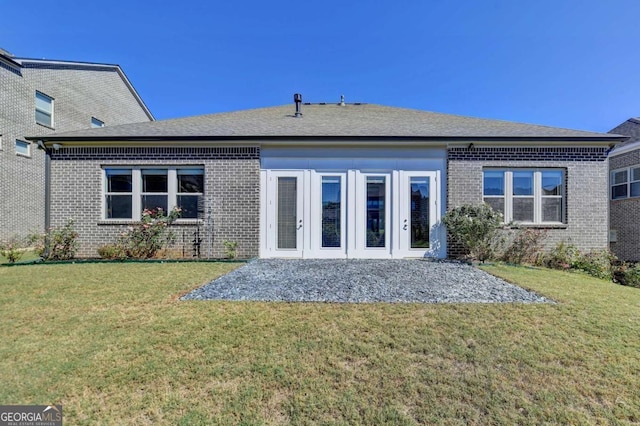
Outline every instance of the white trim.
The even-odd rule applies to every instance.
[[[19,139],[16,139],[15,142],[14,147],[16,154],[16,155],[27,158],[31,158],[32,156],[32,148],[31,150],[32,144],[33,143]],[[23,153],[18,151],[18,144],[21,143],[26,144],[27,153]]]
[[[612,157],[624,154],[637,149],[640,149],[640,140],[614,148],[613,150],[609,152],[609,157]]]

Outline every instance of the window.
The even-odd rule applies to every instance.
[[[140,219],[141,212],[146,209],[153,210],[161,208],[166,212],[176,206],[182,208],[181,219],[197,219],[202,211],[204,188],[204,171],[202,167],[166,168],[122,168],[115,167],[104,169],[105,184],[104,191],[104,219]]]
[[[16,140],[15,143],[16,154],[21,156],[30,157],[31,157],[31,144],[28,142],[23,141],[19,140]]]
[[[50,97],[40,92],[36,91],[35,96],[35,115],[36,123],[38,123],[49,127],[53,127],[53,98]]]
[[[610,176],[611,194],[611,199],[620,199],[632,197],[640,197],[640,166],[636,166],[628,168],[612,171]]]
[[[510,170],[484,169],[483,174],[483,201],[495,210],[503,214],[505,223],[513,222],[526,223],[564,223],[565,214],[564,171],[556,169],[514,169]]]
[[[94,117],[92,117],[91,120],[91,128],[99,128],[104,127],[104,122]]]

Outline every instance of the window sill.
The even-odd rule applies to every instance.
[[[40,126],[44,127],[51,130],[55,130],[55,128],[49,125],[36,121],[36,124]]]
[[[102,219],[97,222],[98,225],[133,225],[141,223],[139,220],[127,219]],[[171,226],[180,226],[201,225],[205,222],[200,219],[177,219]]]
[[[25,158],[30,158],[33,156],[26,154],[20,153],[16,153],[16,157],[17,156]]]
[[[569,225],[561,223],[514,223],[516,224],[506,225],[505,226],[506,229],[567,229]]]

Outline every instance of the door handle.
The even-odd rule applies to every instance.
[[[408,222],[407,224],[408,220],[406,218],[404,221],[403,230],[407,230],[408,228]]]
[[[302,219],[300,219],[298,225],[296,229],[298,230],[302,228]]]

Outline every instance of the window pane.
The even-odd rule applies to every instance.
[[[161,207],[167,213],[167,195],[142,195],[142,209],[152,210],[156,210]]]
[[[620,185],[612,186],[612,199],[616,199],[625,198],[627,197],[627,184],[622,184],[624,185]]]
[[[631,183],[631,192],[630,196],[635,197],[636,197],[640,196],[640,182],[634,182],[636,183]]]
[[[504,198],[502,197],[486,197],[485,199],[484,197],[484,202],[488,204],[493,210],[500,213],[504,216]]]
[[[428,248],[430,240],[429,203],[429,179],[421,177],[412,177],[410,181],[410,216],[411,224],[410,228],[411,232],[411,248]]]
[[[640,167],[632,169],[632,181],[640,181]]]
[[[385,247],[386,243],[385,238],[385,208],[386,186],[385,177],[367,177],[367,208],[366,212],[367,226],[366,247]]]
[[[628,171],[624,170],[623,171],[613,172],[612,175],[612,184],[617,184],[626,183],[627,181],[627,172]]]
[[[132,195],[106,195],[107,213],[107,218],[113,218],[132,219]]]
[[[182,209],[180,217],[183,218],[198,218],[198,211],[202,209],[199,203],[202,197],[198,195],[178,195],[177,198],[178,207]]]
[[[107,170],[107,192],[132,192],[132,179],[131,172],[127,170],[128,174],[111,174],[111,171]]]
[[[39,110],[35,110],[35,116],[36,122],[51,127],[52,125],[51,115],[46,113]]]
[[[322,247],[341,247],[341,177],[337,176],[324,176],[322,179]]]
[[[26,142],[18,140],[16,140],[15,145],[16,153],[28,156],[30,155],[30,144]]]
[[[562,198],[542,198],[542,222],[563,222],[562,202]]]
[[[513,195],[533,195],[533,172],[527,171],[513,171]]]
[[[182,174],[179,170],[178,177],[178,192],[183,193],[204,193],[204,178],[203,174]]]
[[[504,172],[500,171],[484,171],[484,195],[504,195]]]
[[[167,192],[167,170],[143,170],[142,173],[143,188],[142,189],[143,192]]]
[[[533,222],[534,202],[533,198],[513,198],[513,220],[523,222]]]
[[[562,179],[562,171],[542,171],[542,195],[562,195],[562,188],[563,184]]]
[[[297,178],[293,177],[278,177],[278,187],[277,191],[278,203],[278,211],[277,215],[278,225],[278,236],[277,247],[280,249],[297,249]]]
[[[36,109],[38,109],[44,112],[51,114],[52,112],[52,99],[45,95],[38,92],[36,92],[35,99],[35,103]]]

